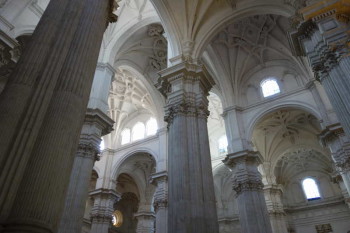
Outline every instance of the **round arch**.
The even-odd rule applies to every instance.
[[[257,113],[255,115],[251,120],[250,118],[250,123],[247,128],[247,139],[250,140],[252,139],[254,129],[257,123],[265,116],[271,113],[281,109],[289,108],[302,110],[315,116],[318,120],[322,119],[321,115],[317,109],[313,106],[307,103],[299,101],[284,101],[280,103],[279,103],[268,108],[263,108]]]
[[[124,154],[113,167],[112,170],[112,180],[116,180],[118,177],[121,166],[130,158],[134,155],[140,153],[147,153],[155,162],[155,168],[157,168],[158,161],[158,157],[156,153],[149,148],[143,147],[144,148],[140,148],[133,150],[132,150]]]

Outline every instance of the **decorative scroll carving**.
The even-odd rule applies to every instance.
[[[166,109],[166,114],[164,120],[169,123],[172,123],[173,119],[177,116],[181,115],[186,116],[191,116],[203,118],[207,118],[209,116],[209,112],[207,109],[207,105],[202,104],[198,105],[192,102],[185,102],[184,100],[184,102],[174,105],[171,106]]]
[[[148,31],[148,36],[154,38],[152,52],[153,50],[153,55],[149,57],[149,65],[151,68],[159,71],[165,68],[167,64],[167,41],[163,35],[164,31],[163,27],[161,25],[157,24],[153,24],[149,26]]]
[[[99,156],[98,155],[100,152],[99,148],[94,145],[90,143],[79,143],[77,152],[77,156],[82,157],[93,159],[98,161],[99,160]]]

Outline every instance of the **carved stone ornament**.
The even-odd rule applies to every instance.
[[[165,121],[170,124],[176,116],[182,115],[185,116],[193,116],[206,119],[209,115],[209,110],[208,112],[207,108],[208,107],[203,104],[198,105],[192,102],[184,102],[171,106],[166,109],[166,114],[164,118]]]
[[[236,177],[234,177],[233,180],[233,189],[236,193],[237,196],[244,192],[249,191],[262,191],[264,186],[261,180],[258,179],[241,181]]]
[[[153,205],[153,206],[155,210],[156,211],[162,208],[167,208],[168,204],[168,201],[165,199],[155,199]]]
[[[99,156],[98,155],[100,152],[99,148],[90,143],[79,143],[77,152],[77,156],[82,157],[93,159],[97,161],[99,160]]]
[[[164,30],[162,26],[158,24],[153,24],[149,26],[148,31],[148,36],[154,38],[153,45],[152,49],[153,55],[149,57],[149,66],[153,69],[159,71],[165,68],[167,64],[167,41],[165,37],[163,36]]]

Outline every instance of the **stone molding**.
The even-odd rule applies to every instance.
[[[151,183],[157,186],[154,196],[154,199],[153,206],[156,213],[159,209],[163,209],[167,208],[168,204],[168,177],[166,171],[161,172],[155,173],[151,176]]]
[[[160,77],[156,86],[159,91],[167,98],[167,103],[165,109],[165,116],[164,120],[170,125],[177,116],[187,116],[207,119],[209,115],[208,106],[208,101],[207,97],[211,88],[215,84],[204,65],[184,62],[168,68],[159,72]]]
[[[262,182],[262,177],[257,168],[257,167],[262,161],[261,155],[257,152],[253,151],[243,151],[239,152],[233,153],[227,155],[227,156],[223,162],[228,166],[232,168],[233,167],[237,170],[232,180],[233,184],[233,190],[236,192],[236,196],[238,196],[244,192],[251,191],[263,191],[264,185]]]
[[[90,192],[90,197],[94,199],[94,205],[92,208],[90,216],[91,222],[102,223],[111,223],[112,221],[112,215],[114,210],[113,207],[114,203],[116,203],[120,198],[120,194],[119,194],[113,190],[109,189],[105,189],[101,188]]]
[[[100,153],[100,149],[95,145],[91,144],[93,143],[88,143],[80,142],[78,146],[78,149],[76,155],[77,157],[81,157],[89,159],[92,159],[98,161],[99,159],[99,158],[98,154]]]

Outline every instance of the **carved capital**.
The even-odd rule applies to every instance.
[[[237,197],[238,196],[242,193],[248,191],[262,191],[264,186],[261,180],[261,178],[254,179],[250,178],[248,179],[244,179],[244,180],[239,177],[236,177],[236,175],[233,179],[233,189],[236,193]]]
[[[156,212],[160,209],[165,208],[167,208],[168,204],[168,180],[167,173],[165,172],[160,172],[152,175],[151,182],[153,184],[157,186],[154,196],[154,201],[153,205]]]
[[[94,145],[90,143],[86,143],[80,142],[78,146],[78,148],[76,156],[91,159],[99,161],[99,157],[98,155],[100,152],[99,148]]]

